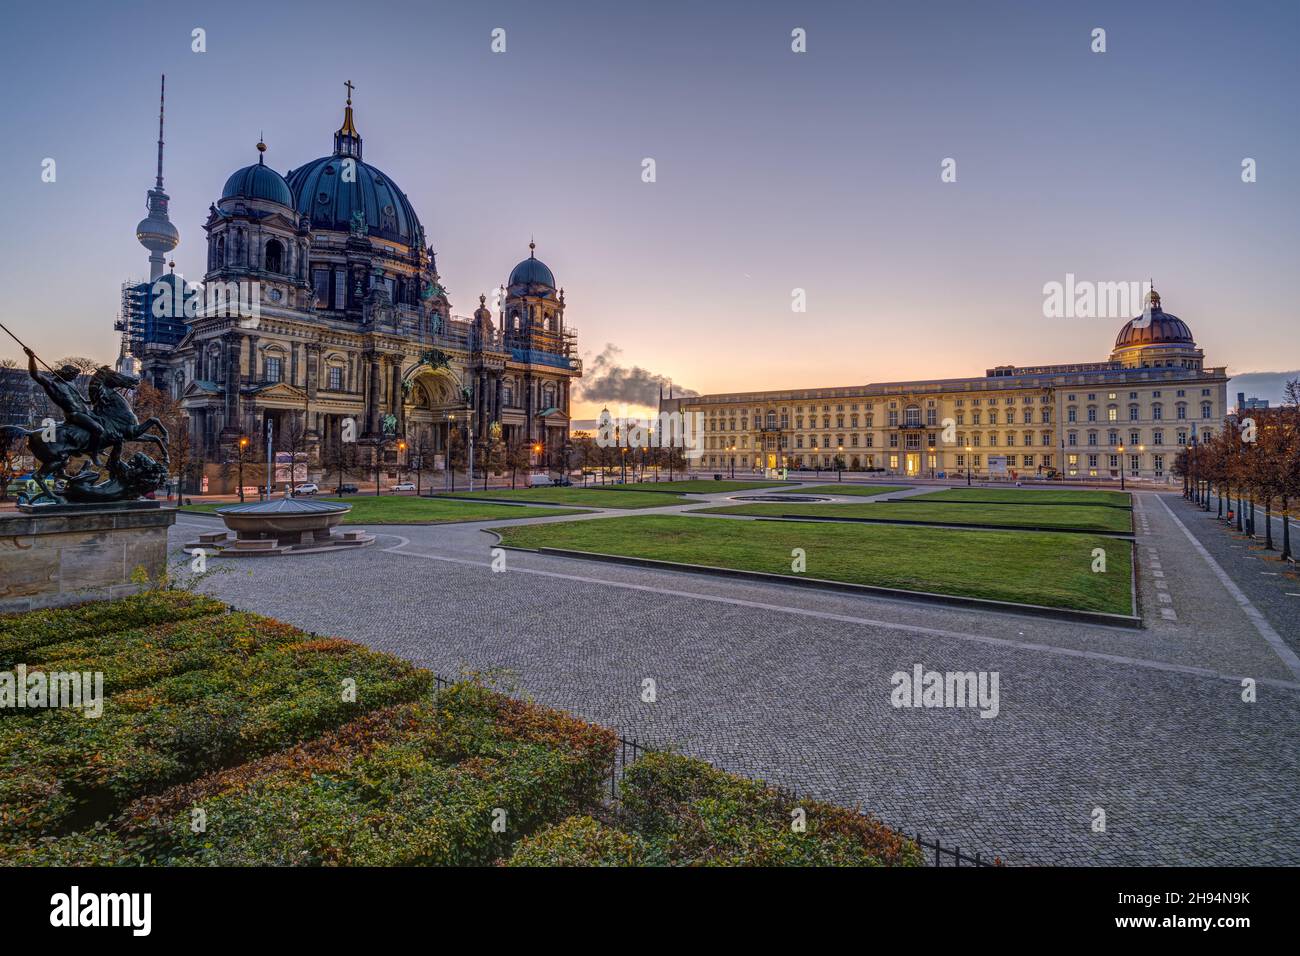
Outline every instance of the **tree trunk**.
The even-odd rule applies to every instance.
[[[1282,559],[1287,560],[1292,557],[1290,542],[1290,526],[1289,517],[1288,498],[1284,495],[1281,500],[1281,506],[1283,526]]]
[[[1271,504],[1272,498],[1271,495],[1264,499],[1264,512],[1266,529],[1265,534],[1265,549],[1270,551],[1274,550],[1271,526]]]

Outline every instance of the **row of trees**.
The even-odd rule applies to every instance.
[[[1282,516],[1281,554],[1284,560],[1293,558],[1289,519],[1300,497],[1300,378],[1286,384],[1283,403],[1278,408],[1243,411],[1237,420],[1230,419],[1218,433],[1206,441],[1187,446],[1177,457],[1173,472],[1184,479],[1184,496],[1210,511],[1212,498],[1217,498],[1218,517],[1229,517],[1239,532],[1254,534],[1256,505],[1263,506],[1266,550],[1275,550],[1271,520],[1275,506]]]

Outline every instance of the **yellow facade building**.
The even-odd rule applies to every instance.
[[[1122,327],[1108,361],[1031,367],[996,366],[980,377],[710,395],[662,400],[661,411],[699,414],[704,445],[696,466],[709,469],[841,469],[923,477],[1023,477],[1061,474],[1070,478],[1138,478],[1168,481],[1177,450],[1194,439],[1201,441],[1221,425],[1227,411],[1227,375],[1224,367],[1207,367],[1186,323],[1162,309],[1159,295],[1152,289],[1145,312]]]

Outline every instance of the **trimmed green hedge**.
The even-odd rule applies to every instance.
[[[0,668],[7,669],[18,663],[31,660],[31,650],[47,644],[105,635],[155,624],[220,614],[226,606],[214,599],[184,591],[153,589],[112,602],[95,602],[64,608],[43,610],[16,614],[0,615]]]
[[[650,753],[629,767],[622,785],[623,807],[629,826],[648,843],[647,862],[674,865],[797,866],[922,865],[923,859],[918,845],[870,817],[848,809],[811,800],[792,801],[762,783],[723,772],[704,762],[667,753]],[[804,832],[794,829],[796,808],[804,812]]]
[[[344,640],[313,640],[287,625],[251,614],[236,613],[209,617],[201,623],[207,634],[192,643],[218,649],[220,653],[204,653],[205,666],[166,675],[144,684],[144,671],[154,665],[160,674],[170,668],[156,659],[142,658],[143,671],[126,661],[116,673],[106,662],[104,715],[94,720],[68,709],[25,711],[23,717],[0,720],[0,842],[61,833],[105,817],[132,799],[223,766],[273,751],[316,735],[370,709],[418,698],[431,688],[431,674]],[[355,701],[346,699],[344,681],[355,682]],[[130,675],[119,687],[113,679],[125,671]]]
[[[577,867],[600,866],[623,867],[645,865],[647,847],[637,834],[629,834],[601,823],[589,816],[573,816],[558,824],[547,827],[522,842],[505,865],[512,867]]]
[[[513,866],[763,865],[915,865],[922,861],[916,844],[851,810],[805,800],[806,830],[791,827],[793,805],[774,790],[680,756],[653,752],[626,769],[619,810],[609,804],[605,792],[618,737],[606,728],[465,681],[431,695],[432,675],[395,658],[337,639],[317,639],[285,624],[180,592],[155,591],[122,601],[0,619],[0,659],[38,669],[103,671],[104,714],[92,720],[73,710],[25,710],[0,721],[0,865],[483,865],[501,861]]]

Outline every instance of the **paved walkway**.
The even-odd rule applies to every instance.
[[[1137,497],[1140,596],[1148,630],[1134,631],[522,553],[508,552],[506,573],[490,571],[491,527],[515,522],[371,528],[381,540],[362,552],[232,562],[204,585],[229,601],[323,633],[347,636],[453,676],[465,669],[509,672],[516,690],[660,746],[675,746],[731,769],[875,812],[890,824],[1020,863],[1300,863],[1299,780],[1300,673],[1285,652],[1295,647],[1294,621],[1280,622],[1272,605],[1256,604],[1247,589],[1235,596],[1216,572],[1214,551],[1199,552],[1184,531],[1193,510],[1176,495]],[[998,671],[1001,712],[991,720],[970,709],[894,709],[891,676],[919,664],[938,671]],[[182,514],[175,545],[215,520]],[[1257,681],[1257,703],[1241,702],[1242,677]],[[657,702],[640,699],[644,679],[655,680]],[[1106,811],[1106,832],[1091,829],[1096,807]],[[1271,642],[1251,608],[1280,640]],[[693,504],[650,510],[670,514]]]

